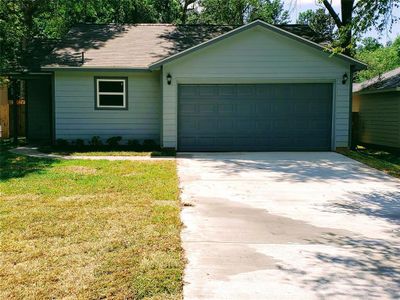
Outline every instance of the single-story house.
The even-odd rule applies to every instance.
[[[352,73],[366,67],[363,63],[345,55],[331,53],[318,43],[306,38],[289,26],[277,27],[258,20],[240,27],[192,25],[180,26],[168,24],[106,25],[84,25],[73,28],[62,42],[54,51],[42,70],[53,73],[53,139],[79,139],[90,140],[94,135],[105,139],[114,136],[120,136],[126,141],[130,139],[140,140],[154,139],[164,148],[174,148],[180,151],[263,151],[334,150],[339,147],[348,147],[350,133]]]
[[[354,84],[353,89],[353,112],[358,114],[358,120],[356,125],[357,131],[357,138],[360,143],[381,146],[400,148],[400,68],[398,68],[361,83]]]

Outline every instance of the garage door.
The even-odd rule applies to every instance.
[[[331,150],[332,112],[332,84],[258,84],[256,85],[179,85],[178,121],[178,150],[183,151],[294,151]]]

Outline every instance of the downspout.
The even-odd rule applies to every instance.
[[[11,92],[12,106],[13,126],[13,143],[16,145],[18,145],[18,137],[19,133],[18,126],[19,121],[17,108],[18,91],[17,93],[18,86],[19,80],[18,82],[15,78],[11,84]]]
[[[163,148],[164,146],[164,129],[163,131],[164,125],[164,89],[163,85],[164,77],[164,73],[163,66],[161,66],[160,69],[160,87],[161,97],[160,101],[161,101],[160,123],[160,147]]]
[[[51,144],[54,145],[56,144],[56,119],[55,100],[55,72],[52,72],[51,79],[51,123]]]
[[[349,149],[353,149],[354,148],[353,141],[354,143],[352,134],[353,132],[353,126],[352,122],[353,120],[352,116],[353,98],[353,81],[354,69],[354,65],[351,65],[350,68],[350,73],[349,96],[349,120],[348,137],[349,135],[348,141],[348,145]]]

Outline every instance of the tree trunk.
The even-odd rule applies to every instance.
[[[341,20],[337,13],[333,8],[328,0],[322,0],[322,2],[334,20],[337,27],[338,27],[340,34],[340,46],[343,50],[343,54],[350,55],[351,53],[351,48],[350,48],[352,40],[352,29],[351,27],[355,0],[341,0]]]
[[[350,55],[351,54],[351,50],[350,46],[352,41],[352,29],[351,27],[353,10],[354,8],[354,4],[355,0],[342,0],[341,3],[342,25],[343,34],[343,38],[341,40],[341,46],[344,50],[344,54]]]
[[[182,24],[185,24],[187,20],[187,16],[189,9],[189,7],[190,5],[195,3],[197,1],[195,0],[184,0],[182,4],[182,8],[181,21]]]
[[[27,50],[29,47],[30,42],[32,34],[33,20],[32,16],[31,9],[29,6],[25,6],[24,8],[23,6],[23,21],[25,26],[25,30],[24,35],[21,42],[22,43],[21,48],[22,46],[22,64],[24,68],[27,66],[29,57]]]

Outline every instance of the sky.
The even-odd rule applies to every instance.
[[[289,10],[291,18],[293,23],[297,20],[298,14],[308,9],[312,9],[314,10],[319,7],[321,7],[321,4],[316,4],[319,2],[316,0],[284,0],[285,8]],[[392,40],[400,34],[400,22],[394,24],[391,31],[392,32],[386,31],[379,33],[374,30],[368,32],[363,36],[367,37],[371,36],[376,38],[380,40],[380,42],[384,44],[388,41]],[[340,12],[340,0],[331,0],[335,11]],[[400,9],[396,9],[394,12],[394,16],[400,16]]]

